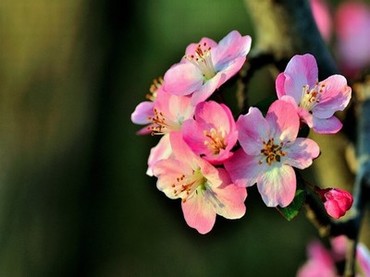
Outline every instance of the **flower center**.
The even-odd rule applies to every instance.
[[[149,93],[147,94],[146,95],[146,99],[153,102],[155,101],[157,97],[157,93],[158,89],[162,86],[163,82],[163,78],[161,77],[157,77],[159,78],[154,79],[152,84],[151,85],[149,89]]]
[[[204,142],[204,146],[205,144],[211,152],[215,155],[217,155],[221,152],[219,151],[226,149],[227,143],[225,142],[224,133],[219,130],[214,129],[216,128],[211,128],[210,130],[206,130],[205,129],[204,134],[207,138]]]
[[[265,160],[268,165],[270,165],[274,162],[279,162],[281,161],[281,157],[286,155],[286,153],[282,151],[283,143],[277,144],[274,143],[274,138],[270,138],[267,142],[263,141],[263,147],[261,150],[261,154],[265,156]],[[262,164],[262,161],[259,161],[259,164]]]
[[[321,82],[315,85],[311,90],[308,85],[303,86],[302,93],[301,102],[300,100],[299,106],[307,110],[307,111],[311,111],[315,106],[316,104],[320,102],[321,94],[322,93],[325,86],[325,84]]]
[[[206,190],[206,186],[207,180],[202,174],[200,170],[201,169],[197,169],[192,171],[192,174],[185,176],[184,174],[176,178],[174,183],[172,185],[174,195],[181,198],[183,202],[186,202],[187,198],[191,196],[194,191],[197,195],[198,193]]]
[[[203,75],[206,80],[210,79],[216,75],[216,71],[214,68],[211,57],[211,47],[208,46],[206,42],[202,43],[204,44],[198,44],[193,54],[192,54],[185,56],[185,59],[189,60],[191,62],[199,68]]]

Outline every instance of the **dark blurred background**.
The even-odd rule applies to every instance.
[[[303,213],[291,222],[286,221],[275,209],[266,208],[254,187],[246,201],[247,213],[241,220],[233,221],[218,217],[214,228],[208,235],[201,235],[187,226],[183,218],[179,201],[171,200],[156,189],[155,179],[145,175],[147,158],[151,147],[158,141],[157,137],[144,137],[134,134],[141,127],[131,123],[130,116],[137,104],[144,99],[153,78],[163,75],[169,66],[179,61],[189,43],[198,41],[204,36],[219,40],[234,28],[244,34],[253,34],[253,29],[243,1],[205,0],[174,1],[168,0],[147,1],[81,0],[48,1],[44,0],[1,0],[0,5],[0,276],[294,276],[299,265],[305,261],[307,241],[317,236],[315,229],[307,222]],[[264,80],[268,75],[255,76]]]

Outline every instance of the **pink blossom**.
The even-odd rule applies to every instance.
[[[318,82],[318,70],[315,58],[309,53],[304,55],[295,55],[289,62],[284,72],[279,74],[276,80],[276,88],[278,99],[284,99],[293,98],[300,117],[305,123],[317,133],[326,134],[337,133],[342,127],[342,123],[333,115],[337,111],[342,111],[349,103],[351,96],[351,89],[347,84],[346,78],[341,75],[333,75],[322,81]]]
[[[176,95],[192,95],[192,104],[200,103],[205,100],[218,88],[240,70],[244,63],[251,46],[251,36],[242,36],[236,31],[232,31],[218,43],[208,38],[202,38],[199,43],[192,43],[186,49],[185,55],[180,63],[173,65],[165,74],[164,78],[165,82],[164,89]]]
[[[331,252],[324,247],[319,241],[314,241],[309,244],[308,249],[308,254],[309,258],[307,262],[298,270],[297,277],[337,277],[335,263],[331,255]]]
[[[195,112],[195,119],[190,119],[184,122],[182,130],[184,139],[194,152],[210,162],[215,164],[219,164],[231,156],[232,154],[231,150],[237,141],[237,134],[236,125],[232,114],[230,110],[226,105],[217,103],[213,101],[208,102],[203,102],[197,105]]]
[[[337,188],[328,188],[326,189],[318,189],[318,192],[321,197],[321,198],[324,203],[325,208],[328,214],[332,217],[336,219],[338,219],[344,215],[351,207],[353,202],[353,198],[351,194],[348,192],[344,190]]]
[[[319,147],[313,140],[305,138],[297,138],[299,127],[299,117],[293,105],[280,99],[271,104],[265,119],[260,110],[256,108],[250,108],[248,114],[240,116],[237,121],[238,136],[242,149],[238,150],[230,159],[225,162],[225,167],[236,185],[249,187],[256,183],[263,200],[267,206],[272,207],[279,205],[284,207],[290,204],[294,197],[296,189],[296,178],[295,173],[292,167],[302,169],[306,168],[312,164],[312,159],[316,158],[319,154]]]
[[[238,187],[232,184],[225,170],[216,168],[206,161],[192,152],[188,145],[184,142],[180,133],[174,132],[169,135],[172,149],[172,155],[167,159],[163,159],[157,162],[153,166],[153,170],[154,176],[158,177],[157,185],[158,189],[164,192],[166,196],[172,199],[181,198],[184,217],[189,226],[196,229],[199,233],[203,234],[207,233],[213,228],[217,214],[229,219],[236,219],[242,217],[245,213],[246,208],[244,204],[247,194],[246,189]]]
[[[365,67],[370,65],[370,53],[369,49],[370,41],[370,7],[368,4],[359,2],[348,2],[348,1],[340,4],[337,9],[335,19],[337,35],[337,41],[336,48],[340,65],[346,74],[353,76]]]
[[[156,101],[157,95],[162,93],[162,87],[163,79],[161,78],[157,78],[159,79],[154,79],[149,91],[151,92],[146,95],[146,99],[150,101],[144,101],[138,104],[135,109],[133,113],[131,115],[131,121],[136,124],[143,125],[147,125],[153,122],[151,120],[154,116],[153,107],[154,109],[154,102]],[[151,133],[150,129],[146,127],[138,131],[138,135],[143,135]]]
[[[152,170],[152,166],[159,160],[167,158],[171,154],[171,149],[169,141],[168,134],[172,132],[179,132],[181,129],[184,122],[188,119],[193,117],[195,108],[191,103],[190,97],[173,95],[158,88],[154,102],[143,102],[137,106],[132,116],[136,123],[148,124],[145,128],[139,131],[140,134],[164,135],[156,146],[152,148],[148,160],[148,166],[147,173],[150,177],[153,175]]]
[[[318,28],[324,40],[328,42],[330,39],[332,31],[332,20],[328,5],[327,5],[326,1],[322,0],[311,0],[310,3],[312,11],[312,13]]]

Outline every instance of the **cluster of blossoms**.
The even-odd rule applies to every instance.
[[[211,100],[213,95],[223,84],[240,71],[251,48],[251,36],[244,36],[233,30],[217,43],[210,38],[202,38],[199,43],[192,43],[186,48],[185,55],[180,62],[168,69],[163,78],[155,81],[150,90],[147,101],[140,103],[130,117],[135,124],[147,125],[138,134],[149,134],[162,135],[157,145],[152,148],[148,161],[147,175],[157,177],[157,187],[172,199],[180,198],[184,217],[188,225],[204,235],[213,228],[217,214],[229,219],[241,218],[245,213],[246,188],[256,184],[264,202],[269,207],[285,207],[292,203],[296,193],[297,182],[294,168],[306,169],[320,153],[319,145],[311,139],[298,136],[300,128],[305,125],[322,134],[332,134],[339,131],[343,125],[333,113],[343,110],[349,103],[351,96],[351,89],[342,75],[334,75],[322,81],[318,82],[318,68],[314,57],[309,54],[294,56],[287,65],[286,70],[278,75],[276,81],[276,89],[277,99],[272,103],[265,116],[257,107],[250,107],[247,114],[241,114],[236,121],[228,105]],[[328,207],[329,214],[337,218],[343,215],[352,205],[352,197],[342,205],[333,205],[346,193],[337,189],[335,194],[330,190],[320,195]]]

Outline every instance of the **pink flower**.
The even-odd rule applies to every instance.
[[[329,8],[326,2],[322,0],[311,0],[310,3],[313,15],[318,28],[324,40],[328,42],[330,40],[332,29],[332,19],[329,10]]]
[[[136,124],[143,125],[147,125],[151,123],[152,122],[151,120],[154,116],[153,107],[154,109],[154,102],[156,101],[157,95],[162,93],[162,87],[163,79],[161,78],[157,78],[159,79],[154,79],[153,83],[150,88],[150,93],[146,95],[146,99],[150,101],[144,101],[138,104],[135,109],[133,113],[131,115],[131,121]],[[143,135],[151,133],[150,129],[146,127],[138,131],[138,135]]]
[[[192,94],[192,103],[196,104],[205,100],[219,87],[239,71],[244,63],[251,46],[251,36],[242,36],[236,31],[232,31],[218,43],[208,38],[202,38],[199,43],[193,43],[188,46],[184,57],[181,62],[174,65],[166,72],[164,78],[165,82],[164,89],[176,95],[188,95]]]
[[[365,67],[370,65],[370,53],[369,49],[370,41],[370,6],[365,3],[357,2],[344,2],[338,6],[336,13],[335,19],[337,35],[337,42],[336,47],[340,65],[346,74],[353,76]]]
[[[267,206],[272,207],[279,205],[284,207],[290,204],[294,197],[296,189],[296,178],[295,173],[292,167],[303,169],[311,165],[313,159],[319,155],[319,147],[313,140],[305,138],[297,138],[299,126],[299,117],[293,105],[280,99],[271,104],[265,119],[258,108],[250,108],[248,114],[240,116],[236,123],[239,134],[238,138],[242,148],[236,152],[230,159],[225,162],[225,167],[236,185],[249,187],[256,183],[263,200]]]
[[[325,189],[319,189],[317,190],[321,198],[324,203],[325,208],[328,214],[332,217],[336,219],[338,219],[344,215],[351,207],[353,202],[353,198],[351,194],[348,192],[344,190],[336,188],[329,188]]]
[[[309,244],[308,249],[308,254],[309,258],[307,262],[298,270],[297,277],[323,277],[321,276],[330,277],[337,277],[335,263],[332,256],[330,251],[325,248],[319,241],[314,241]]]
[[[342,123],[333,115],[337,111],[342,111],[349,103],[351,96],[351,89],[347,84],[345,77],[341,75],[333,75],[318,83],[318,70],[315,58],[309,54],[303,55],[295,55],[289,62],[284,72],[279,74],[276,80],[276,88],[278,99],[287,99],[287,96],[292,97],[296,104],[299,115],[304,122],[317,133],[328,134],[338,132],[342,127]]]
[[[200,155],[205,159],[214,164],[219,164],[231,156],[232,154],[231,150],[237,141],[237,134],[236,125],[232,114],[230,110],[226,105],[217,103],[213,101],[208,102],[203,102],[197,105],[195,112],[195,118],[187,120],[183,125],[182,131],[184,140],[196,154]]]
[[[157,185],[158,189],[164,192],[169,198],[173,199],[182,198],[182,208],[185,219],[189,226],[196,229],[199,233],[204,234],[208,232],[213,228],[217,214],[229,219],[236,219],[242,217],[245,213],[246,209],[244,203],[247,193],[245,188],[240,188],[232,184],[225,170],[216,168],[192,152],[188,145],[183,140],[181,134],[176,132],[170,134],[170,141],[172,149],[172,155],[167,159],[161,160],[153,165],[154,176],[158,177]]]

